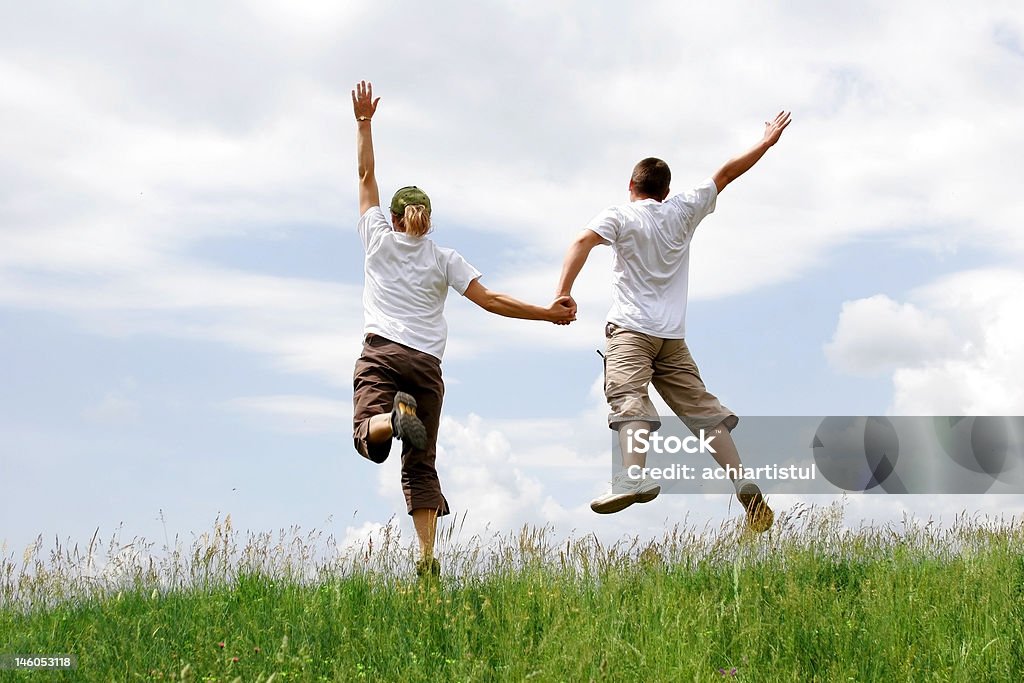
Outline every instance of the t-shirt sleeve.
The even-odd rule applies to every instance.
[[[379,206],[372,206],[360,217],[357,227],[365,251],[367,250],[385,234],[391,231],[391,227]]]
[[[453,250],[447,255],[446,264],[446,275],[449,286],[456,290],[460,295],[464,295],[466,290],[473,281],[481,276],[481,272],[470,264],[457,252]]]
[[[686,232],[692,234],[699,222],[715,210],[718,191],[713,179],[709,178],[694,189],[670,197],[666,202],[680,211]]]
[[[584,227],[594,232],[604,239],[608,243],[615,243],[618,237],[623,224],[622,217],[617,210],[613,207],[600,213]]]

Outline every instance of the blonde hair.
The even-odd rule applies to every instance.
[[[421,204],[412,204],[405,207],[404,213],[400,218],[401,222],[405,229],[406,233],[412,236],[419,237],[425,236],[431,230],[430,215],[426,207]]]

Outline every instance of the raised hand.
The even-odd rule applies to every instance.
[[[357,122],[357,165],[359,180],[359,191],[360,215],[365,214],[371,207],[380,205],[379,190],[375,175],[375,166],[371,127],[368,123],[375,113],[379,98],[373,100],[371,84],[361,80],[352,92],[352,99],[354,112]]]
[[[558,325],[567,325],[576,320],[577,305],[574,299],[570,296],[560,296],[548,307],[551,317],[551,322]]]
[[[367,120],[371,119],[375,112],[380,98],[373,99],[372,90],[372,83],[362,81],[357,84],[352,92],[352,98],[354,113],[357,120]]]
[[[773,120],[765,122],[765,130],[763,140],[770,146],[774,145],[779,139],[782,133],[791,121],[790,112],[780,111]]]

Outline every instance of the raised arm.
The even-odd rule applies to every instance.
[[[766,121],[764,136],[758,143],[744,153],[730,160],[717,171],[712,177],[718,192],[722,192],[728,184],[750,169],[779,139],[783,131],[791,121],[789,112],[782,111],[771,121]]]
[[[491,291],[481,284],[478,278],[472,281],[465,292],[465,296],[486,311],[506,317],[533,320],[542,320],[558,324],[568,324],[575,320],[576,306],[570,297],[559,297],[546,308],[525,303],[506,294]]]
[[[361,81],[352,92],[353,108],[357,123],[357,149],[359,189],[360,215],[364,214],[369,208],[380,205],[378,185],[375,176],[375,170],[371,128],[371,119],[375,112],[380,98],[373,99],[372,92],[372,84]]]

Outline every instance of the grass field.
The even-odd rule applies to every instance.
[[[30,549],[23,558],[7,557],[0,565],[0,654],[75,653],[79,668],[62,672],[0,671],[2,680],[161,681],[742,681],[1024,681],[1024,520],[959,520],[949,528],[910,523],[891,528],[842,529],[840,508],[800,508],[784,514],[770,534],[751,538],[730,524],[714,530],[676,527],[656,541],[627,540],[606,548],[591,537],[556,540],[551,529],[526,529],[514,536],[456,542],[451,526],[442,544],[445,569],[440,582],[418,583],[412,575],[412,553],[390,528],[381,533],[372,545],[344,554],[315,533],[302,536],[298,530],[240,538],[227,519],[186,549],[178,545],[156,551],[142,540],[94,542],[87,548]]]

